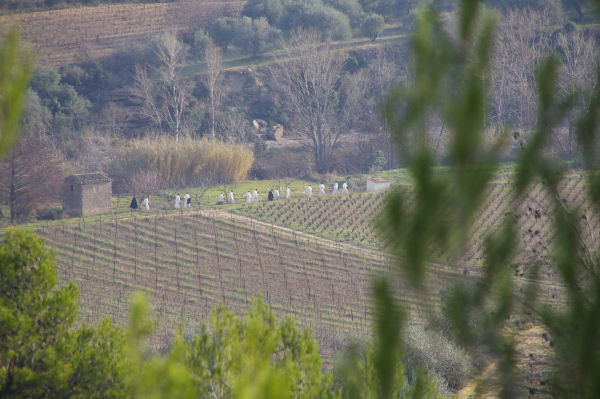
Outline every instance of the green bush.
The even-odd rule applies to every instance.
[[[384,25],[384,19],[381,15],[375,14],[370,14],[363,20],[361,28],[362,34],[367,37],[371,39],[371,41],[375,41],[378,36],[380,36],[383,31]]]
[[[349,18],[341,12],[330,6],[325,5],[319,1],[315,0],[304,0],[306,1],[294,2],[287,5],[280,20],[279,28],[285,31],[291,31],[300,27],[317,30],[322,34],[323,38],[329,38],[333,40],[345,40],[351,37],[351,31]]]
[[[283,5],[281,0],[250,0],[246,2],[246,3],[242,12],[242,15],[247,16],[252,18],[256,18],[265,17],[271,25],[276,26],[278,23],[283,11]]]

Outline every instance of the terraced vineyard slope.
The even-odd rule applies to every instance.
[[[384,194],[354,194],[344,197],[245,204],[213,210],[154,211],[150,213],[116,213],[86,220],[77,219],[37,224],[33,226],[57,251],[57,261],[61,282],[73,280],[80,286],[80,321],[96,322],[107,315],[120,323],[125,323],[129,298],[134,290],[145,290],[153,300],[156,332],[152,342],[157,346],[165,344],[181,322],[193,330],[220,301],[239,313],[243,312],[249,299],[261,292],[279,316],[293,315],[300,325],[312,326],[327,361],[340,349],[348,336],[364,336],[370,333],[371,307],[369,294],[373,275],[388,273],[393,263],[369,240],[376,240],[370,220],[384,204]],[[411,311],[411,323],[424,323],[431,308],[437,306],[439,294],[457,278],[469,280],[481,272],[483,242],[485,235],[497,228],[501,217],[511,211],[520,227],[520,251],[513,266],[518,285],[524,290],[529,283],[536,283],[542,300],[549,306],[560,306],[565,299],[549,261],[549,250],[552,246],[547,194],[536,188],[517,204],[510,204],[509,178],[501,178],[490,186],[488,199],[471,232],[474,239],[466,257],[447,264],[437,263],[427,278],[425,293],[409,291],[400,278],[394,278],[398,294]],[[599,226],[597,217],[588,210],[584,192],[585,182],[580,173],[571,173],[563,182],[561,190],[566,203],[579,206],[583,231],[591,248],[597,247]],[[535,258],[539,267],[538,274],[532,273]],[[345,240],[344,234],[353,234],[352,240]]]
[[[32,44],[38,52],[38,63],[47,66],[58,66],[89,58],[95,58],[113,53],[126,43],[147,40],[160,33],[196,29],[207,26],[219,16],[234,16],[240,13],[246,1],[183,1],[164,3],[132,4],[120,4],[36,12],[0,16],[0,27],[16,24],[21,26],[23,40]]]
[[[295,229],[340,242],[345,242],[376,249],[380,249],[380,244],[372,224],[374,218],[381,207],[385,198],[385,192],[377,193],[353,193],[345,195],[328,195],[321,198],[314,197],[309,200],[305,198],[291,201],[282,200],[249,205],[233,209],[232,212],[282,226]]]
[[[204,216],[198,213],[174,213],[144,217],[137,215],[113,218],[105,217],[84,223],[80,221],[41,225],[37,230],[57,252],[56,260],[61,281],[74,280],[80,288],[80,320],[94,323],[108,315],[119,323],[126,322],[128,302],[134,290],[144,290],[151,296],[156,319],[154,345],[165,344],[182,322],[192,329],[197,327],[220,301],[241,314],[250,299],[260,291],[279,316],[293,315],[300,325],[311,325],[321,344],[323,353],[328,359],[348,335],[367,335],[370,331],[369,322],[371,318],[369,294],[373,274],[387,272],[386,260],[383,256],[367,251],[352,252],[331,242],[311,239],[301,234],[261,225],[252,226],[235,220]],[[447,269],[430,280],[430,290],[438,290],[456,274]],[[407,304],[416,309],[422,298],[408,298]]]
[[[465,256],[452,262],[452,268],[466,276],[478,273],[484,260],[483,248],[486,235],[496,231],[505,215],[511,214],[519,228],[519,252],[516,257],[514,272],[517,277],[523,277],[524,281],[536,281],[548,304],[558,305],[562,300],[562,289],[557,284],[556,270],[550,267],[550,253],[553,243],[550,226],[551,218],[549,195],[542,188],[541,184],[536,186],[519,203],[511,203],[511,174],[509,170],[489,186],[487,198],[470,231],[470,246],[466,249]],[[383,245],[374,229],[373,220],[381,210],[385,199],[385,193],[357,193],[348,195],[329,195],[322,198],[303,199],[292,201],[283,200],[272,202],[246,205],[231,211],[238,214],[334,240],[373,249],[382,249]],[[581,171],[573,171],[567,175],[561,183],[560,190],[565,204],[577,208],[581,215],[581,227],[589,248],[597,248],[600,226],[598,215],[593,212],[585,194],[586,184]],[[540,267],[536,276],[531,276],[535,264]],[[407,186],[403,186],[406,191],[411,189]]]

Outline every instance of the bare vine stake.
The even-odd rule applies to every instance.
[[[197,230],[195,225],[194,227],[194,238],[196,250],[196,271],[198,279],[198,288],[200,295],[202,291],[201,288],[201,276],[199,262],[199,252],[197,236]]]
[[[76,248],[77,234],[74,234],[73,242],[72,247],[72,253],[70,273],[70,278],[73,279],[74,277],[74,260],[75,252]]]
[[[137,226],[135,217],[133,218],[134,232],[134,286],[137,287]]]
[[[118,232],[117,225],[117,221],[115,217],[115,223],[113,245],[113,285],[116,285],[116,266],[117,246],[117,236]]]
[[[236,236],[236,232],[237,226],[234,220],[233,215],[232,213],[231,215],[231,220],[233,228],[233,238],[235,246],[237,259],[238,259],[239,277],[241,280],[242,278],[242,264],[240,255],[239,250],[238,241]],[[245,286],[244,289],[245,291]]]
[[[179,272],[178,253],[178,249],[177,230],[177,226],[175,225],[174,233],[175,235],[175,245],[176,251],[175,255],[176,275],[177,287],[177,291],[178,299],[180,296],[180,283]]]
[[[261,258],[258,246],[258,242],[256,238],[256,230],[253,226],[252,232],[253,230],[253,239],[255,246],[256,258],[257,258],[259,262],[259,266],[261,270],[261,274],[263,282],[263,286],[265,286],[265,279],[264,270],[262,262],[262,258]]]
[[[92,265],[94,272],[96,269],[96,250],[97,230],[95,227],[93,230],[93,246]],[[90,277],[89,276],[87,272],[88,269],[86,269],[86,278]]]
[[[278,254],[281,267],[283,273],[285,286],[285,287],[287,291],[288,287],[287,275],[283,260],[283,257],[281,252],[281,248],[278,244],[275,234],[273,224],[272,226],[272,232],[271,230],[272,236],[272,240],[274,245],[274,249],[277,248],[278,250]]]
[[[157,216],[155,216],[154,225],[154,255],[155,275],[155,290],[158,294],[158,271],[157,250],[158,245],[157,238]]]

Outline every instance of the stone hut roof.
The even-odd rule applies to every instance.
[[[371,177],[366,180],[371,181],[375,183],[389,183],[390,181],[388,179],[375,177]]]
[[[98,172],[96,173],[79,174],[70,176],[65,179],[66,182],[72,184],[77,184],[81,185],[94,184],[106,183],[111,182],[111,179],[104,175],[103,173]]]

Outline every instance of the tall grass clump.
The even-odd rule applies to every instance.
[[[122,159],[114,172],[114,176],[124,190],[128,190],[128,182],[144,172],[151,172],[156,176],[158,188],[167,188],[198,185],[208,185],[241,181],[245,179],[253,163],[254,159],[252,151],[240,145],[235,145],[221,142],[217,140],[184,138],[177,141],[167,138],[145,138],[132,141],[123,149]]]

